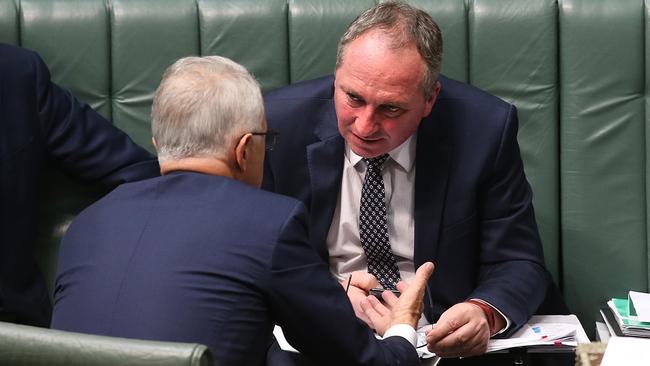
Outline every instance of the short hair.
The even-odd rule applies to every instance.
[[[154,97],[151,114],[152,124],[152,133],[156,141],[159,161],[172,160],[201,156],[213,156],[224,158],[236,138],[244,134],[261,128],[264,117],[263,101],[259,85],[244,67],[226,58],[217,56],[188,57],[178,60],[166,70]]]
[[[347,45],[365,33],[372,30],[380,30],[393,39],[390,48],[399,49],[414,43],[426,65],[421,85],[424,94],[427,99],[432,95],[441,68],[443,44],[442,35],[438,26],[428,13],[404,3],[390,1],[379,4],[367,10],[354,20],[341,38],[338,44],[336,63],[336,70],[341,66]]]

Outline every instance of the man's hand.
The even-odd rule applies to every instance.
[[[399,282],[396,287],[401,293],[399,298],[389,291],[382,292],[383,304],[373,296],[369,296],[361,302],[361,306],[372,327],[382,336],[391,326],[399,324],[407,324],[415,328],[422,312],[423,304],[423,298],[427,282],[434,270],[434,266],[432,262],[427,262],[419,267],[410,285],[404,282]]]
[[[485,314],[481,308],[476,305],[469,303],[460,303],[453,306],[443,313],[433,329],[427,332],[426,336],[429,350],[437,355],[441,357],[463,357],[480,355],[486,352],[489,338],[490,338],[488,322]]]
[[[348,285],[348,279],[339,282],[345,290],[347,287],[347,295],[353,307],[356,316],[363,321],[374,330],[373,324],[364,312],[360,304],[362,300],[368,296],[370,289],[377,287],[379,287],[379,283],[373,275],[362,271],[352,272],[349,288]]]

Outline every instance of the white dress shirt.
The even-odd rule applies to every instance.
[[[384,181],[389,241],[400,272],[401,280],[409,282],[414,276],[415,271],[413,259],[414,251],[414,193],[416,168],[415,164],[417,136],[414,134],[403,143],[388,153],[389,157],[384,164],[382,175]],[[367,258],[361,245],[359,233],[359,219],[361,191],[367,167],[362,157],[354,153],[346,142],[342,180],[336,207],[326,241],[328,247],[330,271],[340,281],[346,279],[353,271],[368,271]],[[496,334],[501,333],[510,327],[510,320],[498,309],[481,299],[476,299],[489,305],[506,319],[506,327]],[[419,323],[423,325],[424,315]]]
[[[416,139],[414,134],[402,144],[390,152],[382,170],[385,189],[389,241],[399,269],[402,280],[409,281],[414,275],[415,270],[413,261],[414,245],[414,216],[415,151]],[[326,241],[329,253],[331,273],[340,280],[347,278],[349,274],[355,271],[367,271],[367,259],[360,242],[359,231],[359,216],[361,192],[367,166],[364,161],[346,145],[342,181],[335,211]]]

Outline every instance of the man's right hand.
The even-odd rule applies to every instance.
[[[380,286],[378,281],[372,274],[362,271],[360,271],[351,273],[350,284],[348,288],[348,278],[340,282],[344,289],[347,288],[347,294],[352,305],[356,316],[367,324],[370,328],[374,329],[372,323],[364,312],[360,304],[369,294],[370,289],[375,288]]]
[[[370,326],[376,330],[378,334],[383,335],[391,326],[399,324],[406,324],[411,326],[415,329],[422,312],[423,306],[423,299],[427,282],[434,269],[434,265],[430,262],[426,262],[419,267],[411,283],[401,282],[397,283],[397,288],[401,293],[399,299],[389,291],[385,291],[382,295],[385,305],[373,296],[367,296],[365,300],[361,301],[361,306],[367,318],[370,322]]]

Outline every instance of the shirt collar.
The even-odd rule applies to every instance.
[[[417,134],[416,132],[400,145],[388,153],[391,159],[397,163],[402,169],[408,172],[413,168],[415,162]],[[363,158],[352,151],[346,141],[345,148],[345,155],[351,165],[356,166]]]

